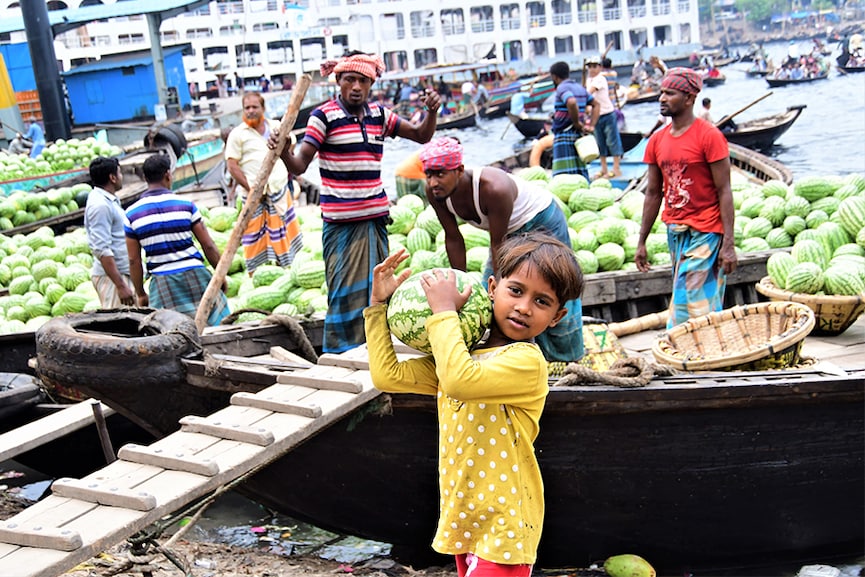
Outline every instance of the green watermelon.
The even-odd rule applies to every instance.
[[[778,252],[771,255],[767,261],[767,271],[774,285],[778,287],[786,287],[786,281],[789,271],[795,266],[796,262],[792,255],[786,252]]]
[[[808,176],[794,182],[793,189],[794,194],[802,197],[812,202],[832,194],[836,188],[826,177],[816,176]]]
[[[743,240],[740,246],[741,250],[746,253],[761,252],[772,248],[766,239],[761,237],[751,237]]]
[[[854,239],[865,226],[865,197],[857,196],[844,199],[839,204],[837,211],[840,222],[845,231]]]
[[[421,228],[414,228],[408,233],[404,244],[409,253],[413,255],[420,250],[424,250],[428,251],[432,249],[433,243],[433,239],[427,231]]]
[[[768,234],[773,228],[773,223],[768,219],[761,216],[757,216],[750,221],[746,226],[743,232],[745,238],[760,238],[765,239]]]
[[[807,228],[806,220],[800,216],[791,214],[785,218],[782,224],[782,228],[792,237],[794,238],[801,232]]]
[[[823,288],[824,281],[822,268],[818,265],[812,262],[800,262],[792,267],[788,272],[785,287],[788,290],[797,293],[815,294]]]
[[[793,242],[792,236],[782,228],[773,228],[768,234],[765,239],[771,248],[786,248],[792,246]]]
[[[416,273],[400,285],[392,296],[388,305],[387,316],[388,325],[392,334],[405,344],[422,352],[428,353],[432,351],[428,338],[425,323],[432,313],[420,283],[421,276],[429,273]],[[470,298],[458,313],[462,335],[468,348],[472,348],[482,337],[492,318],[492,305],[488,294],[481,283],[477,281],[467,273],[453,269],[445,269],[447,273],[456,275],[458,289],[463,290],[467,285],[472,287]]]
[[[855,186],[859,192],[865,191],[865,176],[856,173],[852,173],[845,176],[843,182],[847,184]]]
[[[827,294],[842,295],[860,295],[865,294],[865,278],[857,270],[853,270],[846,266],[831,266],[824,272],[824,283]]]
[[[764,197],[777,196],[777,197],[786,198],[789,190],[787,184],[779,180],[768,180],[762,186],[761,191]]]
[[[576,250],[575,256],[581,270],[584,275],[597,273],[599,267],[598,260],[594,253],[588,250]]]
[[[811,203],[811,210],[821,210],[830,216],[836,211],[841,201],[842,200],[832,196],[827,196]]]
[[[598,262],[600,271],[613,271],[621,269],[625,259],[625,251],[623,247],[614,243],[603,243],[594,252]]]
[[[828,265],[828,256],[824,247],[821,243],[815,240],[805,239],[807,240],[797,240],[792,249],[791,254],[798,264],[808,262],[816,264],[823,270]]]
[[[797,216],[804,218],[811,212],[811,205],[809,201],[802,197],[793,195],[786,200],[784,209],[786,214]]]

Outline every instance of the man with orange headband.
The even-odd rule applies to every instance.
[[[275,164],[262,193],[261,201],[243,233],[242,240],[247,273],[252,274],[256,268],[269,262],[285,267],[289,266],[302,246],[302,236],[292,201],[292,187],[288,172],[283,165]],[[280,124],[266,117],[265,110],[265,100],[259,92],[246,92],[242,98],[243,112],[243,122],[231,130],[227,137],[224,154],[227,168],[236,185],[240,187],[244,203],[249,192],[255,185],[259,170],[264,162],[268,151],[267,142],[271,134]],[[228,200],[233,203],[233,192]]]
[[[482,274],[485,285],[491,276],[497,276],[498,251],[507,236],[532,231],[543,231],[571,247],[566,218],[548,190],[493,167],[466,168],[463,164],[463,147],[456,139],[446,137],[434,139],[423,147],[420,157],[426,176],[426,195],[440,222],[445,234],[445,246],[451,266],[466,271],[466,250],[464,238],[459,229],[459,219],[490,233],[490,254]],[[578,361],[584,354],[581,299],[565,302],[567,314],[535,339],[548,361]]]
[[[734,245],[734,211],[730,181],[730,164],[727,140],[713,124],[696,117],[693,110],[696,98],[702,88],[702,79],[695,70],[688,68],[672,68],[666,72],[661,85],[660,114],[671,118],[671,123],[652,135],[647,145],[644,160],[648,165],[648,182],[635,261],[639,270],[645,272],[650,269],[646,241],[664,200],[662,219],[667,226],[667,237],[672,258],[673,292],[669,312],[668,329],[691,318],[721,310],[724,304],[726,276],[735,270],[737,261]]]
[[[395,113],[377,103],[368,101],[371,87],[386,68],[378,56],[353,52],[336,61],[325,62],[320,68],[323,78],[335,73],[340,96],[316,108],[310,116],[304,137],[296,151],[286,146],[281,158],[292,174],[303,174],[317,153],[321,183],[320,202],[323,221],[322,236],[328,294],[328,309],[325,321],[323,351],[331,353],[342,352],[365,342],[363,311],[369,304],[374,267],[388,255],[387,225],[389,218],[389,203],[381,178],[381,161],[385,138],[398,136],[422,143],[427,143],[435,132],[440,96],[433,91],[427,91],[419,98],[429,112],[417,123],[402,119]]]

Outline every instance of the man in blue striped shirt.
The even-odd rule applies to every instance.
[[[171,189],[172,176],[169,157],[156,153],[143,162],[143,173],[149,189],[126,212],[125,229],[131,276],[140,305],[155,308],[171,308],[194,318],[199,303],[212,277],[211,273],[205,268],[203,258],[192,240],[197,239],[209,263],[215,267],[220,259],[219,251],[209,234],[198,209],[192,202],[177,196]],[[208,324],[215,325],[229,314],[228,303],[223,293],[208,317]],[[141,255],[142,247],[145,251],[147,272],[150,277],[149,296],[144,288]]]

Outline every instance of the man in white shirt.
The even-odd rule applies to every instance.
[[[620,163],[623,154],[623,150],[614,107],[609,94],[609,85],[606,77],[602,72],[600,57],[594,56],[587,59],[587,90],[594,99],[592,106],[599,106],[599,116],[594,132],[600,155],[601,170],[594,178],[604,177],[608,178],[622,175]],[[613,156],[613,170],[608,172],[607,157]]]

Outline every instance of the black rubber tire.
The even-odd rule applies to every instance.
[[[37,374],[47,381],[74,387],[100,384],[107,385],[120,382],[127,386],[147,386],[184,381],[186,373],[180,358],[199,354],[201,350],[200,340],[193,319],[181,313],[167,309],[118,309],[72,314],[50,320],[36,332]]]
[[[178,159],[187,151],[188,143],[181,129],[174,125],[166,125],[158,128],[155,134],[148,132],[144,139],[144,146],[148,148],[157,148],[164,147],[169,145]]]

